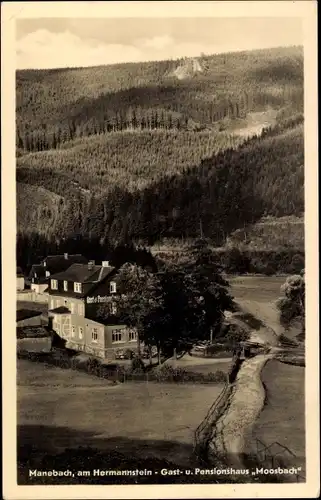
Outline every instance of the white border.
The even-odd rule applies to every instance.
[[[319,395],[318,358],[319,346],[318,313],[318,186],[317,180],[318,156],[317,112],[318,108],[317,83],[317,3],[313,1],[271,1],[163,2],[2,2],[1,63],[2,87],[2,118],[1,122],[2,142],[2,286],[3,308],[2,312],[3,392],[3,458],[4,498],[8,500],[38,499],[127,498],[137,499],[154,498],[316,498],[319,494]],[[20,18],[61,17],[95,18],[100,17],[214,17],[301,17],[304,24],[305,79],[305,183],[306,205],[305,226],[306,242],[307,356],[306,379],[306,431],[307,453],[307,480],[306,484],[196,485],[118,486],[16,486],[16,352],[15,329],[15,238],[16,233],[15,172],[15,19]]]

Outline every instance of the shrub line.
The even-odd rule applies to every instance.
[[[190,372],[181,368],[177,368],[166,365],[157,370],[152,372],[148,372],[141,370],[133,370],[131,367],[127,368],[116,364],[116,369],[112,370],[107,366],[103,366],[101,362],[95,358],[89,358],[86,362],[82,363],[78,362],[77,357],[59,356],[55,356],[53,352],[49,353],[37,353],[20,350],[17,354],[18,359],[24,359],[34,362],[43,363],[52,366],[79,371],[105,379],[113,381],[115,383],[136,382],[140,381],[145,382],[150,382],[191,383],[197,383],[201,384],[208,383],[221,383],[226,382],[227,376],[223,371],[219,370],[205,374],[196,372]]]

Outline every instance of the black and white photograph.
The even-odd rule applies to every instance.
[[[43,15],[24,16],[22,11],[14,20],[14,168],[15,213],[13,217],[16,277],[2,285],[13,289],[16,331],[11,328],[15,392],[16,486],[21,487],[54,486],[128,486],[124,498],[131,498],[137,486],[162,486],[209,487],[213,499],[216,487],[224,485],[234,489],[250,484],[263,496],[266,487],[284,488],[307,485],[307,386],[314,383],[308,370],[307,342],[318,342],[318,330],[307,318],[309,277],[319,274],[317,261],[307,263],[307,251],[317,247],[307,242],[307,182],[313,195],[317,180],[317,159],[309,160],[307,181],[307,150],[312,151],[317,123],[312,123],[312,146],[306,142],[307,109],[313,108],[306,91],[305,21],[293,2],[286,2],[288,15],[252,15],[251,6],[270,2],[243,2],[242,15],[202,15],[185,17],[184,10],[199,2],[177,2],[174,16],[167,1],[168,15],[152,15],[152,2],[139,3],[151,15],[138,17],[130,6],[118,16],[94,14],[102,2],[86,2],[89,16],[80,15],[69,1],[69,15],[46,15],[43,1]],[[313,19],[313,2],[304,2]],[[212,2],[227,10],[227,2]],[[8,216],[3,203],[2,220]]]

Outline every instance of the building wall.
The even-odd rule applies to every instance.
[[[17,277],[16,285],[17,289],[17,291],[19,291],[24,290],[25,286],[25,281],[24,277]]]
[[[52,327],[60,336],[68,341],[66,346],[73,349],[86,352],[95,356],[104,358],[115,359],[115,355],[118,351],[133,350],[137,349],[137,341],[133,333],[124,325],[111,324],[107,326],[97,321],[97,313],[101,305],[112,301],[113,297],[119,293],[118,279],[117,275],[112,277],[112,281],[116,282],[117,290],[116,294],[110,293],[110,282],[108,281],[97,287],[89,297],[81,298],[51,294],[49,297],[49,310],[59,307],[67,307],[72,313],[62,314],[49,313],[53,320]],[[113,319],[111,315],[111,323],[113,323]]]
[[[112,303],[113,299],[119,292],[118,278],[116,274],[112,279],[100,284],[92,293],[86,297],[85,302],[86,313],[86,317],[95,318],[97,314],[97,312],[101,307]],[[116,294],[110,292],[110,282],[116,282]]]
[[[32,283],[31,286],[31,290],[38,294],[43,294],[45,289],[48,288],[48,284],[42,284]]]
[[[85,313],[84,303],[84,299],[78,298],[55,295],[49,295],[49,305],[48,303],[49,310],[54,309],[58,307],[66,307],[70,310],[72,315],[76,315],[84,317]]]
[[[39,294],[33,291],[29,291],[25,290],[22,292],[18,292],[17,295],[17,299],[18,301],[22,301],[35,302],[44,304],[48,303],[48,294],[44,293],[43,294]]]
[[[123,325],[108,325],[106,327],[105,338],[105,342],[106,348],[127,349],[134,349],[137,345],[137,341],[136,336],[130,334],[133,333],[127,326]],[[120,335],[120,339],[118,339]]]
[[[117,354],[126,350],[131,350],[135,351],[137,348],[137,340],[131,340],[129,329],[124,325],[110,325],[106,326],[93,320],[84,317],[77,314],[61,314],[49,313],[52,318],[52,328],[56,331],[59,336],[67,341],[66,347],[91,354],[102,358],[115,359]]]

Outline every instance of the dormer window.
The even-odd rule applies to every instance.
[[[116,293],[116,283],[114,282],[110,282],[110,293]]]
[[[51,281],[51,289],[56,290],[58,290],[58,281],[53,279]]]
[[[68,291],[68,281],[64,281],[64,291]]]
[[[82,284],[80,283],[76,283],[75,281],[74,286],[74,291],[77,293],[81,293],[82,291]]]

